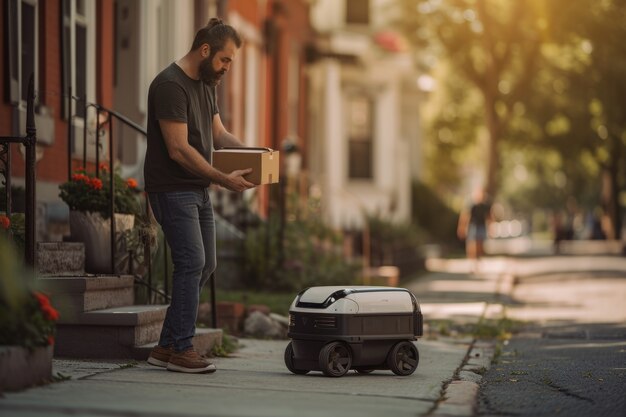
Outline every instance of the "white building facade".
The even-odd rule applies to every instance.
[[[321,197],[326,219],[335,228],[361,228],[366,214],[373,215],[398,223],[409,222],[411,217],[411,181],[416,165],[420,165],[417,149],[419,145],[419,95],[416,82],[417,74],[406,43],[400,35],[389,28],[393,0],[318,0],[312,8],[313,27],[319,32],[316,47],[317,57],[309,67],[310,85],[311,146],[309,163],[311,181]]]

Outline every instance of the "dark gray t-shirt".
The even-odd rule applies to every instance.
[[[206,85],[202,81],[189,78],[185,73],[176,63],[173,63],[155,77],[149,88],[148,99],[147,148],[144,170],[145,186],[146,191],[153,192],[185,191],[208,187],[211,183],[206,178],[202,178],[186,170],[176,162],[170,158],[159,124],[159,120],[169,120],[183,122],[187,124],[189,144],[194,148],[211,164],[212,159],[213,141],[212,131],[214,115],[219,112],[216,100],[215,89]]]

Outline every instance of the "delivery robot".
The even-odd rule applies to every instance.
[[[292,373],[302,375],[312,371],[322,371],[326,376],[341,377],[351,369],[363,374],[376,370],[389,369],[397,375],[407,376],[412,374],[418,366],[419,356],[414,340],[423,335],[423,317],[418,303],[414,295],[406,289],[393,287],[357,286],[347,287],[322,286],[307,288],[298,294],[290,307],[288,336],[292,339],[285,350],[284,359],[286,366]]]

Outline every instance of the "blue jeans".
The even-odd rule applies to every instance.
[[[164,347],[173,346],[177,353],[191,348],[197,316],[200,292],[202,288],[216,268],[216,232],[214,216],[208,189],[193,191],[149,193],[149,200],[155,217],[161,226],[170,249],[174,268],[173,272],[172,297],[160,335],[159,345]]]

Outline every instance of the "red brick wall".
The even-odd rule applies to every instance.
[[[37,179],[52,182],[64,182],[67,178],[67,153],[68,147],[67,136],[68,122],[62,118],[62,108],[67,92],[62,90],[61,41],[60,26],[61,0],[39,0],[39,87],[37,93],[40,102],[49,108],[55,120],[54,134],[55,136],[53,146],[42,146],[43,156],[37,164]],[[96,17],[96,97],[97,102],[107,107],[111,107],[113,103],[113,31],[114,25],[113,0],[99,0],[97,4]],[[9,135],[11,131],[11,107],[3,100],[0,106],[0,135]],[[12,161],[14,176],[23,176],[24,170],[23,157],[18,153],[17,146],[13,146]],[[0,94],[4,95],[4,66],[2,66],[0,76],[2,80]],[[80,161],[74,160],[73,168],[80,167]],[[4,6],[0,12],[4,15]],[[0,48],[4,48],[3,42]]]
[[[258,116],[265,118],[264,131],[259,132],[260,144],[277,149],[281,148],[283,139],[288,135],[289,121],[288,81],[289,60],[293,41],[297,44],[301,57],[300,80],[300,99],[298,111],[298,135],[301,139],[302,150],[305,155],[307,130],[306,122],[307,96],[307,85],[304,70],[304,55],[306,45],[312,35],[310,26],[308,2],[303,0],[268,0],[262,9],[262,3],[255,1],[230,1],[228,5],[231,11],[235,11],[248,22],[254,24],[263,35],[265,43],[265,19],[269,17],[280,35],[271,56],[263,52],[261,59],[261,65],[265,74],[264,85],[265,95],[260,97],[260,108],[263,113]],[[269,187],[261,187],[259,191],[260,211],[262,215],[268,213],[269,195]]]
[[[41,102],[50,108],[55,119],[55,138],[53,146],[45,146],[43,158],[37,163],[37,179],[62,183],[67,177],[67,124],[61,119],[62,111],[62,105],[64,100],[62,88],[60,23],[61,4],[60,0],[39,1],[40,32],[39,37],[40,52],[39,50],[40,98]]]
[[[305,123],[307,102],[306,81],[304,71],[304,58],[305,48],[312,35],[309,18],[309,7],[306,1],[282,1],[282,12],[275,17],[275,21],[280,30],[281,35],[278,43],[277,60],[278,68],[272,68],[271,74],[273,78],[272,83],[277,82],[278,86],[276,97],[273,97],[275,110],[279,116],[274,122],[278,124],[273,131],[274,141],[274,146],[279,147],[283,139],[290,133],[288,129],[289,125],[288,81],[289,59],[292,52],[292,44],[296,43],[300,58],[300,83],[298,117],[298,135],[302,141],[301,145],[305,149],[307,130]]]

